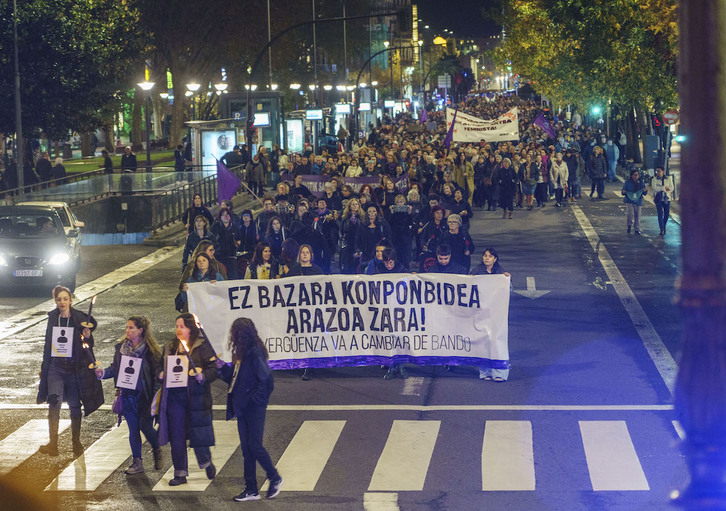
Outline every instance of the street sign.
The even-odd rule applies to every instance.
[[[663,119],[665,123],[669,125],[678,123],[680,118],[679,113],[677,110],[669,110],[663,114]]]
[[[451,77],[448,75],[440,75],[442,76],[438,76],[438,87],[441,88],[451,88]]]

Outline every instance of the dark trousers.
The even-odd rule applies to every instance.
[[[605,178],[597,178],[593,179],[593,189],[596,189],[598,196],[598,198],[602,198],[604,195],[604,184]]]
[[[557,204],[561,204],[564,195],[564,191],[562,188],[558,188],[556,189],[555,190],[555,194],[556,202]]]
[[[69,405],[72,428],[73,441],[78,443],[80,434],[81,409],[80,394],[74,370],[68,360],[68,367],[64,367],[67,361],[51,361],[47,378],[49,411],[48,415],[50,443],[57,444],[61,405],[65,401]]]
[[[159,449],[158,432],[153,426],[153,420],[149,417],[141,417],[139,413],[139,406],[138,393],[124,389],[122,393],[123,414],[129,429],[129,441],[133,458],[140,458],[142,445],[141,436],[142,432],[153,449]]]
[[[537,183],[536,186],[534,196],[537,202],[537,206],[542,206],[547,200],[547,183],[541,182],[543,183]]]
[[[188,464],[186,440],[187,404],[187,400],[186,389],[175,389],[169,391],[167,397],[167,407],[166,411],[170,445],[175,477],[186,477],[188,474]],[[209,447],[194,447],[194,451],[200,468],[205,468],[211,464],[211,452]]]
[[[656,202],[657,213],[659,225],[661,232],[665,232],[667,223],[670,215],[670,202],[666,203],[662,202]]]
[[[260,463],[270,481],[277,479],[279,475],[268,453],[263,445],[263,436],[266,410],[266,406],[248,406],[237,420],[240,443],[244,461],[243,466],[245,484],[247,491],[257,492],[256,463]]]

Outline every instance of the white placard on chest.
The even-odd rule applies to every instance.
[[[52,338],[52,357],[65,358],[70,358],[73,354],[73,339],[74,327],[53,326],[51,334]]]
[[[186,356],[175,355],[167,356],[167,361],[165,375],[166,388],[176,388],[187,387],[188,379],[188,360]]]
[[[138,381],[143,361],[142,359],[122,354],[119,366],[119,373],[117,376],[117,387],[134,390],[137,388]]]

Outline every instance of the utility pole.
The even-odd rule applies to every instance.
[[[344,55],[344,62],[346,81],[349,79],[348,58],[347,51],[347,25],[345,20],[346,16],[346,1],[342,0],[343,31]]]
[[[270,90],[272,90],[272,66],[271,45],[268,48],[268,57],[269,71],[268,75],[269,79],[268,85]],[[267,0],[267,11],[268,33],[268,43],[270,42],[271,36],[271,27],[270,4],[270,0]]]
[[[682,181],[680,199],[682,226],[682,276],[677,284],[678,300],[683,316],[682,334],[683,351],[675,386],[675,412],[686,434],[682,447],[690,475],[688,486],[674,498],[675,503],[688,510],[726,510],[726,234],[722,231],[726,214],[726,149],[722,140],[726,124],[726,118],[717,114],[726,102],[726,90],[722,87],[726,76],[726,46],[724,42],[726,6],[721,0],[680,0],[680,29],[679,85],[681,108],[681,132],[686,137],[681,146],[683,175],[689,178]]]
[[[317,72],[317,57],[316,34],[316,15],[315,0],[312,0],[312,11],[313,15],[312,19],[313,23],[312,25],[313,35],[313,55],[314,77],[314,84],[315,88],[313,98],[314,96],[314,106],[317,106],[318,83]]]
[[[21,190],[21,194],[24,186],[24,146],[21,111],[19,52],[18,48],[17,21],[18,17],[17,8],[17,0],[13,0],[13,24],[14,46],[14,61],[15,83],[15,106],[16,128],[16,141],[13,152],[15,157],[17,169],[17,185]]]

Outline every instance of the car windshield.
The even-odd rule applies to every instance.
[[[53,237],[58,236],[60,232],[55,218],[48,214],[35,213],[37,214],[9,214],[0,216],[0,238],[32,238]]]

